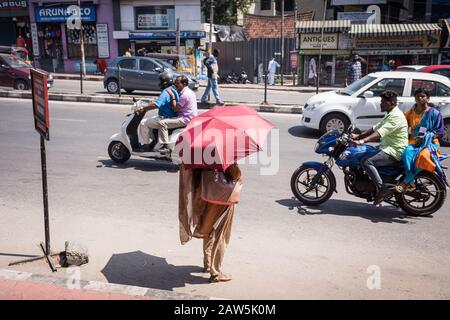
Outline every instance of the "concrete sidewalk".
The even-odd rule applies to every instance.
[[[289,84],[282,85],[268,86],[268,90],[277,91],[297,92],[312,93],[316,93],[316,88],[312,86],[293,86],[291,81],[284,81]],[[224,88],[243,89],[247,90],[249,89],[264,90],[264,84],[219,84],[220,88]],[[79,80],[81,75],[77,74],[61,74],[55,73],[51,75],[53,75],[54,79],[71,80]],[[84,79],[86,81],[103,81],[103,75],[86,75]],[[319,87],[319,92],[322,92],[341,89],[343,87],[324,86]],[[204,80],[199,80],[200,87],[206,87],[208,81]]]
[[[73,94],[49,92],[48,96],[50,101],[57,101],[78,102],[93,103],[116,104],[132,105],[133,101],[133,97],[127,96],[120,97],[106,94],[87,94],[83,95],[79,94]],[[280,105],[272,104],[268,105],[260,104],[252,104],[236,101],[233,102],[229,101],[225,101],[225,106],[244,104],[254,109],[259,112],[301,114],[303,110],[303,105]],[[0,91],[0,97],[24,99],[31,99],[32,96],[31,91],[21,91],[2,88]],[[198,103],[198,109],[211,109],[215,104],[208,103],[204,104]],[[145,99],[153,100],[146,96]],[[136,99],[140,99],[140,97],[135,97]]]
[[[123,285],[91,281],[74,281],[74,279],[64,278],[53,276],[40,275],[4,269],[0,269],[0,300],[215,300],[219,299],[202,296],[188,295],[170,291]]]

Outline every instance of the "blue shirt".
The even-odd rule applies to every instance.
[[[158,115],[165,118],[174,118],[178,116],[177,112],[175,112],[172,106],[171,100],[171,96],[167,91],[167,90],[171,90],[174,94],[177,102],[179,101],[179,97],[178,92],[172,87],[170,87],[164,90],[163,90],[159,97],[153,102],[157,106],[158,110],[159,108]]]

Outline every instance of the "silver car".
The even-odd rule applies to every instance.
[[[199,87],[199,84],[197,80],[192,74],[179,72],[172,66],[166,62],[159,59],[140,56],[134,56],[130,57],[122,56],[114,59],[108,67],[104,77],[104,86],[109,93],[115,94],[119,92],[119,88],[125,90],[128,94],[136,90],[151,91],[160,91],[159,84],[159,74],[165,69],[172,69],[175,77],[176,77],[182,74],[187,76],[189,80],[189,88],[196,91]],[[119,79],[119,65],[120,67],[120,82]]]

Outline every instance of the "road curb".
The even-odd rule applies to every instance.
[[[317,88],[311,87],[312,88],[298,87],[286,87],[279,85],[281,86],[268,86],[267,89],[269,91],[283,91],[290,92],[311,93],[315,93]],[[224,84],[218,84],[222,88],[230,89],[253,90],[264,90],[264,86],[260,86],[256,87],[254,85]],[[53,75],[53,79],[68,80],[80,80],[80,77],[77,75]],[[87,76],[82,80],[87,81],[103,81],[103,77],[93,76]],[[332,90],[341,89],[340,87],[327,87],[325,88],[320,88],[318,92],[324,92]],[[206,83],[200,83],[200,87],[207,87]]]
[[[147,297],[156,300],[218,300],[222,298],[211,297],[196,295],[191,295],[164,290],[125,285],[115,284],[103,282],[80,280],[79,283],[74,283],[74,279],[72,278],[57,277],[49,275],[43,275],[6,269],[0,269],[0,280],[21,281],[30,281],[38,284],[43,283],[60,287],[75,288],[72,290],[92,291],[106,293],[112,293],[140,297]]]
[[[118,104],[131,105],[133,102],[131,97],[117,97],[103,96],[87,95],[73,94],[49,93],[48,96],[51,101],[81,102],[88,103]],[[259,112],[276,113],[302,114],[303,110],[303,106],[299,105],[291,105],[259,104],[240,102],[233,102],[225,101],[225,106],[241,105],[242,104],[249,106]],[[0,90],[0,97],[24,99],[31,99],[31,92],[23,91]],[[216,104],[206,103],[198,103],[198,109],[211,109]]]

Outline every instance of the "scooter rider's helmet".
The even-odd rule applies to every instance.
[[[165,69],[164,71],[160,73],[159,77],[160,81],[159,85],[161,89],[165,88],[172,85],[173,83],[174,74],[172,70],[168,69]]]

